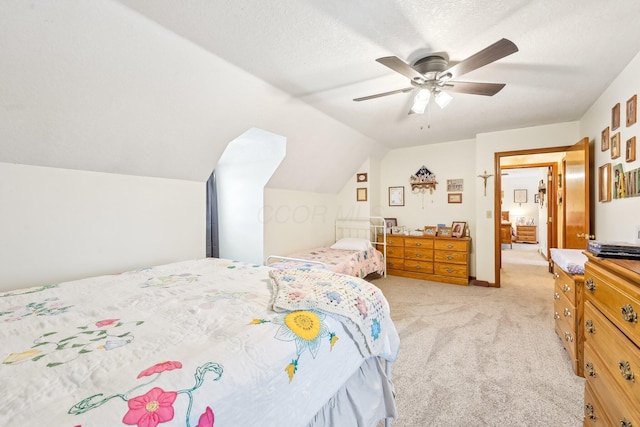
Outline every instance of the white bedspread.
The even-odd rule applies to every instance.
[[[286,317],[289,312],[277,313],[269,308],[272,292],[268,275],[269,268],[218,259],[205,259],[172,264],[119,274],[0,294],[0,382],[3,394],[0,404],[0,426],[109,427],[124,425],[210,427],[214,422],[217,427],[297,426],[307,424],[365,360],[339,320],[324,313],[312,311],[320,322],[318,330],[304,331],[305,312],[299,312],[292,323]]]
[[[565,249],[551,248],[550,250],[552,259],[561,269],[570,274],[583,275],[585,270],[584,268],[587,258],[583,253],[583,249]]]

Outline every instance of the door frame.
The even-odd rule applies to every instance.
[[[502,169],[500,165],[502,157],[525,156],[529,155],[565,152],[572,146],[559,146],[557,147],[551,147],[501,152],[494,153],[494,176],[501,178],[495,180],[494,192],[494,267],[495,287],[500,287],[501,279],[500,274],[502,257],[500,238],[499,234],[501,221],[501,194],[502,188],[501,175]],[[556,198],[547,197],[549,205],[547,210],[551,216],[554,227],[557,223],[557,203]],[[511,168],[522,167],[540,167],[549,166],[549,163],[536,163],[532,162],[519,165],[510,165]],[[558,171],[554,164],[553,173],[554,173],[553,180],[555,183],[558,178]],[[556,228],[552,234],[554,237],[551,239],[557,239],[557,230]],[[548,248],[550,248],[550,242],[548,242]]]

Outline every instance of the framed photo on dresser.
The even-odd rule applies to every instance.
[[[452,223],[451,230],[451,236],[454,237],[459,238],[464,236],[464,234],[466,226],[466,222],[460,221],[455,221]]]

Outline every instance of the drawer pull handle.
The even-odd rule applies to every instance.
[[[452,244],[448,244],[447,247],[449,249],[451,249],[455,246]]]
[[[416,265],[415,269],[416,268],[418,270],[422,269],[421,268],[421,266],[420,265]]]
[[[421,255],[423,254],[417,253],[416,252],[415,257],[419,258],[423,256]]]
[[[588,361],[585,365],[585,373],[590,377],[594,378],[596,377],[596,373],[593,366],[593,363],[589,362]]]
[[[590,319],[585,321],[585,330],[586,332],[591,334],[595,334],[596,331],[594,326],[593,325],[593,321]]]
[[[564,312],[563,312],[565,317],[572,317],[572,314],[569,308],[564,308]]]
[[[588,278],[587,280],[586,278],[585,285],[586,289],[590,291],[595,291],[596,289],[596,285],[593,279],[594,278]]]
[[[455,272],[454,271],[454,270],[450,268],[448,268],[445,270],[449,273]]]
[[[553,277],[554,279],[558,279],[560,277],[558,273],[553,273]]]
[[[637,323],[638,321],[638,316],[636,312],[634,312],[634,310],[631,304],[628,304],[622,307],[621,306],[621,311],[623,319],[628,322],[633,323]]]
[[[421,242],[417,242],[416,244],[415,242],[415,246],[420,246],[423,244]]]
[[[632,382],[635,382],[634,374],[628,361],[620,361],[618,364],[619,369],[620,373],[623,377],[625,379]]]
[[[592,404],[587,403],[586,405],[585,403],[585,414],[586,418],[591,419],[589,420],[595,421],[597,418],[595,414],[594,408]]]
[[[558,319],[560,318],[560,314],[557,312],[555,312],[554,317],[554,319]]]
[[[554,299],[556,300],[560,298],[560,295],[556,292],[554,292]]]
[[[622,419],[624,420],[620,420],[620,426],[623,427],[633,427],[633,426],[632,422],[626,419]]]
[[[566,283],[563,287],[563,291],[566,292],[567,292],[571,291],[571,287],[567,284]]]
[[[565,340],[568,342],[573,342],[573,337],[570,332],[565,332]]]
[[[447,260],[452,260],[455,258],[453,256],[449,255],[447,256]]]

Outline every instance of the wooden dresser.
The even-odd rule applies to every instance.
[[[387,274],[399,276],[463,285],[469,285],[470,238],[452,238],[425,236],[386,235],[387,251]],[[378,241],[382,241],[383,236],[378,236]]]
[[[584,334],[583,322],[584,300],[584,275],[573,275],[562,270],[559,266],[554,264],[554,277],[555,281],[554,294],[554,312],[555,330],[562,342],[572,362],[573,369],[576,375],[584,376],[583,369]]]
[[[602,259],[585,252],[588,260],[585,266],[585,296],[584,319],[585,340],[584,348],[585,404],[584,426],[640,426],[640,327],[638,323],[638,313],[640,309],[640,261]]]
[[[519,243],[537,243],[537,225],[516,225],[516,236],[515,241]]]

